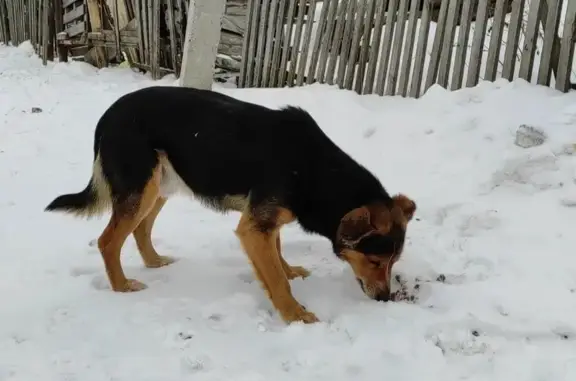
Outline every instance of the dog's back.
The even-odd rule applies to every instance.
[[[159,153],[164,155],[167,169],[175,174],[199,199],[218,209],[227,209],[224,198],[236,200],[246,197],[250,191],[260,186],[285,188],[271,191],[285,191],[288,185],[297,186],[296,181],[308,185],[317,181],[307,176],[318,176],[315,163],[330,160],[350,159],[329,139],[306,111],[292,106],[276,110],[239,100],[217,92],[178,87],[158,87],[145,88],[125,95],[112,104],[101,117],[95,130],[94,155],[94,173],[90,185],[74,199],[70,198],[57,200],[49,206],[50,210],[65,209],[66,204],[71,204],[69,210],[81,215],[97,214],[107,209],[113,200],[120,204],[142,191],[160,162]],[[100,202],[90,204],[93,208],[82,208],[81,196]],[[164,182],[171,182],[170,176],[165,176]]]

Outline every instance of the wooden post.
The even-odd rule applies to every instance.
[[[221,22],[225,9],[226,0],[190,0],[188,15],[181,73],[180,80],[180,85],[186,87],[192,87],[202,89],[212,89],[214,68],[218,45],[220,40]]]
[[[47,51],[47,59],[50,61],[54,61],[55,46],[56,36],[55,15],[54,11],[56,10],[54,5],[55,1],[61,1],[59,0],[48,0],[47,4],[48,8],[48,21],[47,19],[48,25],[48,43],[46,47]]]
[[[574,39],[576,27],[576,1],[570,0],[568,3],[560,49],[558,64],[558,69],[555,88],[560,91],[568,92],[571,86],[570,79],[572,65],[574,58]]]
[[[55,0],[54,6],[55,20],[55,31],[56,35],[64,30],[63,15],[64,10],[63,9],[63,5],[62,0]],[[59,60],[59,62],[68,62],[68,50],[66,46],[59,43],[58,39],[56,39],[57,48]],[[34,26],[34,23],[30,24]],[[32,40],[35,40],[34,36]],[[34,35],[34,33],[31,34]]]

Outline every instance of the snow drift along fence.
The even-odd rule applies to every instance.
[[[431,15],[437,0],[249,0],[247,31],[244,36],[243,59],[239,81],[240,87],[270,87],[299,86],[316,82],[334,85],[363,94],[396,95],[418,97],[435,83],[453,90],[477,85],[482,73],[485,80],[494,81],[498,75],[509,80],[518,77],[550,87],[553,72],[556,89],[566,92],[570,87],[570,79],[574,50],[574,31],[576,11],[576,0],[568,0],[563,28],[558,27],[565,0],[441,0],[437,22],[431,24]],[[486,35],[490,31],[489,43]],[[485,42],[489,46],[485,53]]]
[[[50,16],[53,12],[54,5],[48,0],[0,0],[0,42],[11,42],[16,45],[28,40],[35,46],[40,53],[44,61],[51,59],[50,55],[54,45],[53,32],[51,37],[51,28],[55,28],[55,22],[49,23]]]

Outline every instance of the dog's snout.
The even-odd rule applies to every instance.
[[[383,302],[388,302],[391,298],[390,292],[386,291],[385,292],[381,292],[376,295],[375,300]]]

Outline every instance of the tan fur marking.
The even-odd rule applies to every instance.
[[[415,202],[406,196],[402,194],[397,194],[393,198],[394,205],[392,209],[392,218],[403,227],[404,230],[406,230],[407,225],[412,219],[415,212],[417,208]]]
[[[365,292],[369,297],[373,298],[382,291],[390,291],[391,271],[391,267],[396,262],[397,257],[390,257],[368,256],[354,250],[344,249],[339,257],[349,263],[356,277],[362,281]]]
[[[271,232],[263,232],[258,228],[258,224],[253,215],[246,211],[242,214],[237,228],[235,232],[254,269],[255,274],[273,305],[287,324],[296,321],[302,321],[306,323],[318,322],[317,316],[306,310],[293,296],[277,247],[277,241],[280,227],[287,222],[294,220],[294,215],[285,209],[280,209],[277,214],[276,225]]]
[[[118,211],[113,211],[112,216],[108,225],[98,240],[98,246],[102,255],[111,287],[114,291],[121,292],[127,292],[138,291],[147,287],[137,280],[127,279],[123,271],[120,258],[122,248],[128,236],[133,233],[140,224],[150,213],[153,209],[159,197],[159,190],[161,178],[161,168],[159,165],[155,170],[152,177],[144,189],[137,205],[137,209],[129,213],[119,214]]]
[[[158,255],[153,245],[151,238],[151,233],[156,219],[168,199],[159,197],[149,213],[142,221],[134,231],[133,235],[137,245],[139,252],[146,267],[151,268],[156,268],[168,265],[174,262],[174,259],[170,257]]]
[[[238,195],[230,195],[225,197],[221,203],[221,208],[225,210],[232,210],[241,212],[246,209],[248,202],[246,198],[242,196]]]

